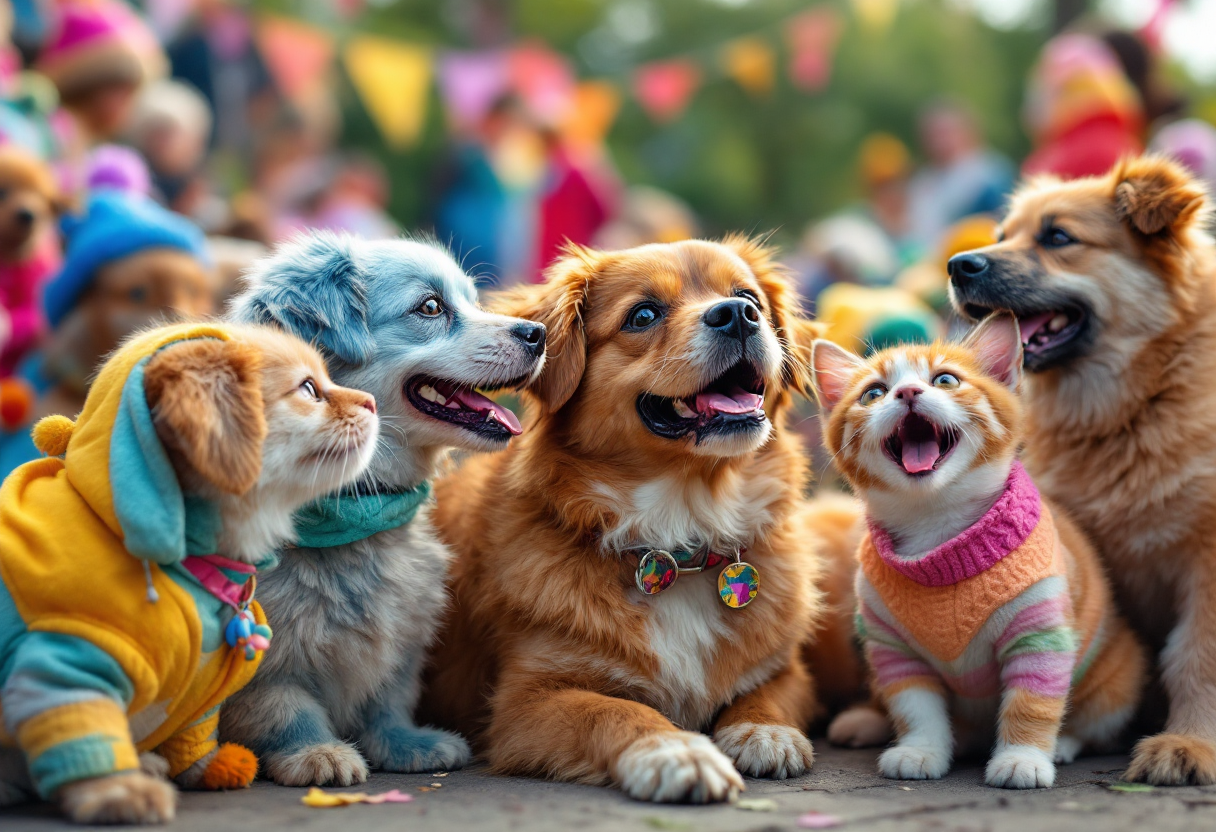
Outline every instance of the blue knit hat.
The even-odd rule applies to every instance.
[[[109,263],[150,248],[169,248],[181,250],[207,264],[208,260],[204,236],[199,228],[182,216],[164,209],[150,199],[105,188],[90,195],[84,217],[66,217],[62,224],[67,243],[62,270],[45,287],[44,304],[48,320],[55,327],[74,307],[79,298],[90,285],[97,270]]]

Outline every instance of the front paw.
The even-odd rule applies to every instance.
[[[696,732],[678,731],[643,736],[631,743],[618,757],[615,767],[616,778],[622,789],[633,798],[646,801],[678,803],[703,803],[733,801],[744,787],[742,779],[728,758],[705,736]]]
[[[1168,786],[1187,785],[1216,785],[1216,745],[1203,739],[1185,734],[1164,733],[1142,739],[1133,750],[1131,763],[1123,777],[1130,781],[1143,781],[1156,785]]]
[[[358,751],[347,743],[334,742],[308,746],[290,753],[276,753],[266,760],[267,773],[274,782],[286,786],[336,785],[346,786],[367,781],[368,767]]]
[[[949,749],[937,746],[926,746],[896,745],[883,752],[878,761],[879,772],[882,776],[892,779],[941,779],[949,770],[952,755]]]
[[[715,733],[714,741],[723,752],[733,760],[738,771],[747,776],[781,779],[801,776],[811,769],[814,758],[813,745],[802,732],[792,727],[780,725],[759,725],[752,723],[740,723],[721,728]]]
[[[249,787],[255,778],[258,770],[258,761],[253,752],[243,746],[233,743],[224,743],[218,747],[203,773],[201,781],[201,788],[209,790],[223,790],[245,788]]]
[[[71,821],[82,824],[157,824],[166,823],[174,818],[177,798],[177,792],[170,783],[139,772],[129,772],[69,783],[60,789],[60,801],[63,811]]]
[[[989,761],[985,773],[985,782],[992,787],[1015,789],[1049,788],[1053,786],[1055,775],[1055,766],[1050,755],[1037,747],[1012,745],[1003,747],[995,753]]]
[[[465,740],[456,734],[436,729],[398,726],[386,730],[378,731],[368,731],[363,738],[363,748],[371,767],[385,771],[407,773],[460,769],[470,760],[470,749]]]

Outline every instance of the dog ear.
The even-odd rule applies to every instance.
[[[496,312],[541,323],[546,327],[546,358],[541,373],[527,388],[540,402],[546,412],[553,412],[561,408],[576,391],[585,370],[587,346],[583,320],[583,313],[589,280],[601,267],[606,258],[605,254],[571,244],[567,247],[564,254],[547,269],[545,283],[517,287],[498,294],[491,299],[490,306]]]
[[[252,267],[245,277],[246,288],[232,301],[228,317],[235,322],[274,324],[321,348],[347,364],[361,364],[369,360],[374,350],[368,322],[369,308],[366,277],[353,258],[352,237],[321,231],[298,237]]]
[[[1119,216],[1144,235],[1155,235],[1167,230],[1176,232],[1186,227],[1202,214],[1205,203],[1204,191],[1181,165],[1163,157],[1148,156],[1123,160],[1113,171],[1115,205]]]
[[[865,368],[865,363],[861,358],[830,341],[818,338],[811,343],[811,386],[822,410],[829,414],[838,404],[848,390],[850,381],[857,372]]]
[[[998,312],[988,316],[973,328],[961,342],[961,346],[976,353],[982,369],[1011,390],[1016,391],[1022,379],[1023,347],[1018,320],[1009,312]]]
[[[812,342],[826,333],[827,327],[803,316],[799,311],[799,300],[785,267],[773,260],[774,251],[760,239],[731,235],[722,242],[743,259],[755,276],[765,295],[771,310],[772,323],[783,350],[783,384],[809,397],[812,391],[810,364]]]
[[[241,494],[249,490],[260,477],[263,442],[267,433],[261,392],[260,355],[253,346],[231,341],[200,339],[175,344],[159,352],[147,364],[144,379],[145,396],[161,443],[178,452],[199,475],[225,493]]]

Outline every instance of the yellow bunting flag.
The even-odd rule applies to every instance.
[[[724,71],[742,87],[752,95],[767,95],[772,91],[775,79],[775,56],[773,48],[766,40],[758,37],[743,37],[727,43],[722,49],[721,62]]]
[[[900,4],[900,0],[851,0],[852,6],[864,28],[872,32],[880,34],[885,33],[893,22]]]
[[[432,69],[432,53],[428,48],[374,36],[356,36],[349,41],[344,52],[344,61],[349,76],[364,105],[387,143],[398,150],[410,147],[418,140],[425,122]]]

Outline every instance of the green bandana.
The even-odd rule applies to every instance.
[[[410,522],[430,494],[429,482],[423,482],[417,488],[376,494],[355,494],[349,491],[328,495],[297,511],[294,520],[299,547],[322,548],[344,545],[365,539],[377,533],[402,526]]]

